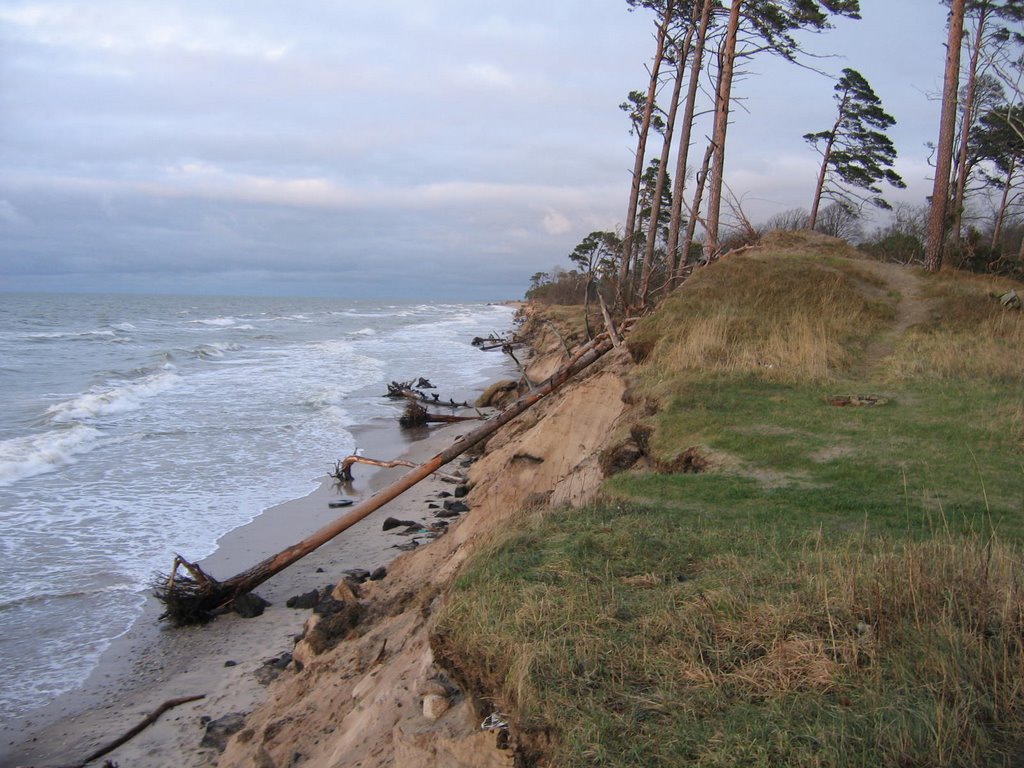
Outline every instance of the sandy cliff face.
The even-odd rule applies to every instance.
[[[348,638],[318,655],[303,640],[294,653],[303,665],[275,682],[267,701],[232,739],[218,764],[223,768],[311,765],[327,768],[371,768],[377,766],[466,768],[513,766],[513,754],[500,731],[481,730],[477,705],[458,689],[435,662],[429,642],[431,620],[444,599],[445,589],[472,551],[505,528],[515,525],[525,505],[583,504],[595,494],[601,479],[597,456],[624,415],[622,374],[631,364],[625,351],[612,351],[577,380],[532,408],[491,438],[485,454],[471,467],[469,502],[471,509],[443,538],[395,560],[385,581],[370,583],[358,597],[366,616]],[[549,373],[561,355],[556,349],[537,358],[531,371]]]

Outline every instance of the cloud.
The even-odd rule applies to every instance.
[[[555,210],[549,209],[545,214],[543,218],[543,230],[549,234],[556,235],[563,235],[572,231],[572,223],[568,218]]]
[[[65,3],[29,3],[0,9],[0,20],[17,29],[20,37],[54,48],[93,49],[122,56],[165,50],[176,50],[191,53],[208,53],[275,60],[282,58],[291,46],[291,41],[246,28],[244,16],[229,18],[209,12],[210,5],[188,8],[167,3],[150,4],[136,1],[129,2]]]
[[[19,213],[15,206],[5,199],[0,199],[0,224],[15,226],[16,225],[25,225],[30,224],[30,220],[26,217]]]

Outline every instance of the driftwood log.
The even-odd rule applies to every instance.
[[[331,476],[341,482],[352,482],[353,478],[351,467],[358,463],[384,468],[394,468],[399,467],[416,468],[416,464],[403,460],[396,460],[390,461],[374,459],[356,455],[350,455],[336,463],[334,471]],[[457,476],[435,472],[434,475],[445,482],[454,483],[461,483],[465,480]]]
[[[231,603],[236,597],[249,592],[279,572],[334,538],[494,433],[595,362],[614,347],[606,333],[581,347],[566,364],[541,385],[519,398],[499,414],[471,432],[457,439],[453,444],[430,459],[414,468],[397,480],[351,508],[347,514],[331,522],[297,543],[269,557],[252,567],[223,581],[219,581],[206,573],[197,565],[177,555],[169,575],[156,575],[153,584],[154,594],[165,606],[165,617],[178,625],[200,623],[210,619],[214,611]],[[182,566],[189,575],[180,577],[176,572]]]
[[[202,694],[171,699],[164,702],[135,726],[121,736],[101,747],[86,757],[80,762],[72,764],[64,768],[81,768],[115,749],[133,738],[155,722],[166,711],[183,704],[204,699],[206,694]]]

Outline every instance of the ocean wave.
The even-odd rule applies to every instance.
[[[50,407],[46,412],[53,423],[67,423],[127,412],[140,408],[143,400],[158,395],[174,386],[180,378],[172,369],[137,380],[108,388],[96,388],[73,399]]]
[[[233,317],[218,317],[216,318],[212,318],[195,320],[189,321],[193,324],[214,327],[227,327],[236,325],[238,321]]]
[[[11,485],[20,480],[53,471],[74,461],[74,456],[93,450],[102,434],[99,430],[85,425],[76,425],[70,429],[50,431],[40,434],[15,438],[0,442],[0,487]]]
[[[6,600],[0,600],[0,613],[14,608],[62,600],[78,600],[89,597],[112,593],[120,593],[137,594],[138,590],[134,584],[112,584],[88,589],[80,589],[65,592],[38,590]]]
[[[202,344],[192,350],[192,355],[205,359],[216,359],[223,358],[226,353],[236,351],[243,349],[242,345],[236,343],[226,342],[210,342],[212,343]]]
[[[119,340],[118,334],[114,330],[102,329],[79,332],[40,332],[28,334],[23,339],[33,342],[45,342],[66,340],[77,341],[104,341]]]

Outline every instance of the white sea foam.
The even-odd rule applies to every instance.
[[[40,332],[27,334],[25,338],[34,341],[69,340],[109,340],[117,337],[116,331],[105,329],[80,332]]]
[[[213,318],[196,320],[190,321],[194,324],[215,327],[225,327],[237,325],[237,320],[232,317],[219,317],[217,318]]]
[[[173,387],[180,377],[172,370],[166,370],[161,373],[151,375],[135,381],[116,386],[98,387],[71,400],[47,408],[47,414],[54,423],[67,423],[127,412],[140,408],[143,400],[160,394]]]
[[[92,450],[101,436],[100,430],[84,425],[76,425],[71,428],[54,430],[39,434],[15,438],[0,442],[0,486],[8,486],[22,479],[53,471],[74,461],[75,456]]]

